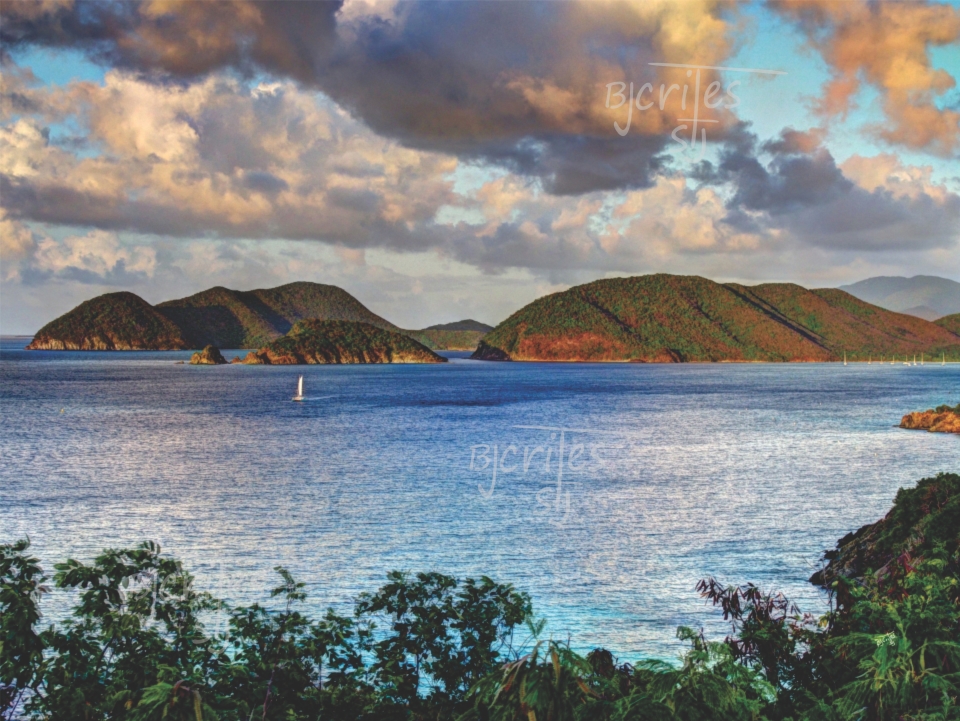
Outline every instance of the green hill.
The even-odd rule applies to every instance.
[[[482,339],[473,358],[499,360],[676,362],[689,361],[826,361],[842,359],[844,351],[852,361],[895,355],[925,354],[960,359],[960,338],[926,320],[880,309],[837,289],[808,290],[794,284],[767,284],[756,286],[721,284],[697,276],[656,275],[602,280],[543,297],[519,310]]]
[[[404,330],[403,332],[432,350],[474,350],[478,347],[479,341],[484,337],[485,332],[473,330],[442,330],[431,328],[420,330]]]
[[[960,336],[960,313],[956,313],[956,314],[945,316],[935,321],[936,325],[940,326],[957,335]]]
[[[239,291],[216,287],[185,298],[159,303],[157,309],[180,327],[192,347],[217,346],[223,348],[258,348],[288,332],[297,321],[310,318],[364,322],[386,330],[399,331],[397,327],[372,312],[347,292],[335,286],[306,282],[297,282],[270,289]]]
[[[311,320],[298,321],[286,335],[269,343],[257,351],[249,353],[243,362],[247,364],[269,364],[278,365],[303,364],[403,363],[437,363],[447,361],[407,335],[382,329],[368,323],[332,320]]]
[[[84,302],[72,310],[42,327],[27,348],[31,350],[141,350],[186,349],[190,347],[178,326],[137,295],[129,292],[118,292],[105,294]]]
[[[428,326],[425,330],[454,331],[474,331],[482,333],[486,333],[494,329],[492,326],[470,319],[443,324],[439,324]]]

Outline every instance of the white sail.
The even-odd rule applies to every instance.
[[[302,397],[303,393],[303,375],[299,376],[298,387],[297,395]]]

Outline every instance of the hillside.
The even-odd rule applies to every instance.
[[[960,283],[944,278],[932,276],[916,276],[911,278],[901,277],[876,277],[838,288],[862,300],[889,310],[913,315],[929,320],[934,320],[945,315],[960,313]]]
[[[960,313],[950,315],[940,318],[935,322],[938,326],[942,327],[955,334],[960,336]]]
[[[157,305],[157,309],[182,329],[183,334],[192,347],[211,345],[228,348],[257,348],[287,333],[297,321],[308,318],[365,322],[385,330],[398,331],[397,327],[372,312],[347,292],[335,286],[306,282],[297,282],[270,289],[239,291],[216,287],[185,298],[164,302]]]
[[[304,320],[296,323],[288,334],[269,343],[262,348],[247,355],[242,363],[283,365],[298,364],[408,363],[437,363],[447,361],[406,335],[382,329],[367,323],[332,320]]]
[[[706,361],[826,361],[842,359],[844,351],[852,361],[885,356],[926,353],[960,360],[960,338],[931,322],[877,308],[836,289],[808,290],[794,284],[768,284],[749,287],[736,284],[720,284],[700,277],[659,274],[597,281],[538,299],[514,314],[482,339],[473,358],[495,360],[687,362]]]
[[[42,327],[27,348],[31,350],[137,350],[186,349],[191,347],[177,326],[143,299],[129,291],[105,294],[84,302],[72,310]]]

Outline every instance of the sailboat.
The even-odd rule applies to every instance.
[[[923,366],[924,366],[924,355],[922,352],[921,357],[921,361],[920,365]]]
[[[912,365],[915,366],[917,365],[916,360],[916,358],[914,354],[913,363]]]
[[[303,377],[301,374],[299,377],[297,393],[292,399],[294,401],[302,401],[304,397],[303,394]]]
[[[847,361],[846,354],[844,351],[844,359],[843,363],[845,367],[847,365]]]

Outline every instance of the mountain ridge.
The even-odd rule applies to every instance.
[[[183,298],[159,303],[155,307],[181,328],[187,341],[200,347],[208,345],[231,348],[258,348],[287,333],[296,322],[309,318],[363,322],[390,331],[400,331],[398,327],[369,310],[348,292],[336,286],[301,281],[272,288],[237,291],[217,286]]]
[[[914,315],[931,321],[946,315],[960,313],[960,283],[949,279],[936,276],[918,275],[913,277],[895,276],[877,276],[838,288],[862,300],[892,311]]]

